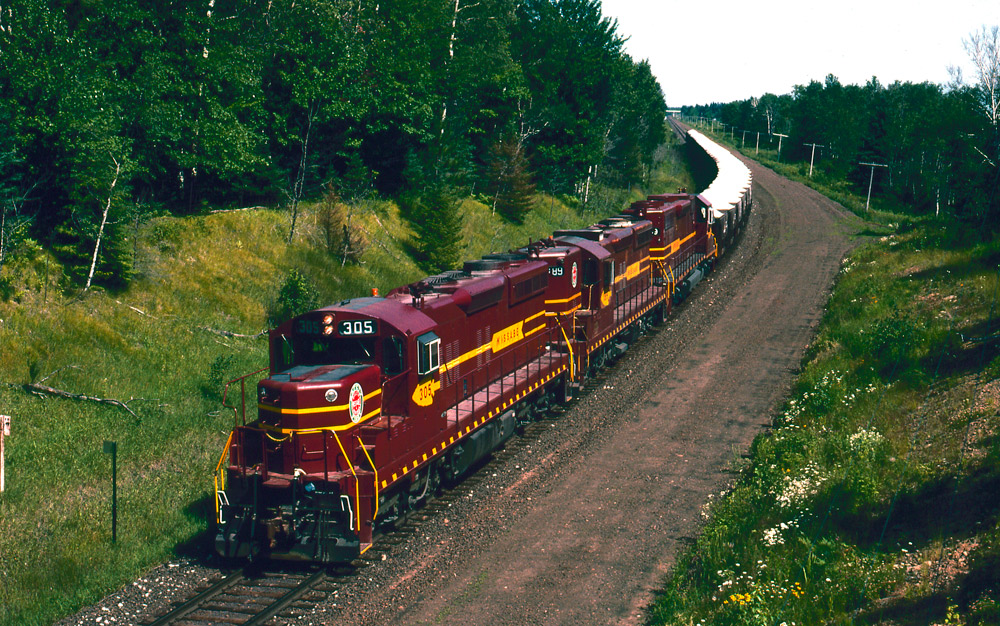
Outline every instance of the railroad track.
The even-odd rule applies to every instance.
[[[339,581],[324,570],[310,572],[270,572],[250,577],[242,572],[229,574],[164,615],[145,626],[192,626],[226,624],[245,626],[262,626],[274,617],[289,611],[305,609],[318,599],[312,595],[324,597],[336,588]]]
[[[470,496],[485,479],[491,465],[501,463],[518,450],[535,442],[545,430],[551,427],[577,403],[576,398],[565,406],[556,406],[524,428],[520,435],[492,454],[490,458],[458,484],[432,498],[420,508],[410,511],[390,531],[377,534],[374,545],[349,567],[341,568],[337,571],[322,569],[311,571],[271,572],[249,575],[242,571],[225,575],[166,614],[149,622],[144,626],[195,626],[225,624],[237,626],[262,626],[277,616],[287,617],[303,612],[316,603],[331,595],[350,581],[352,574],[375,563],[386,560],[395,548],[409,541],[411,536],[419,533],[421,524],[432,519],[457,501]],[[607,375],[602,371],[584,386],[587,392],[600,385]]]

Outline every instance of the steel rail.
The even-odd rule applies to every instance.
[[[326,572],[322,569],[320,569],[279,598],[242,624],[242,626],[262,626],[274,617],[312,589],[314,585],[322,580],[326,577]]]
[[[164,626],[180,620],[196,610],[207,602],[244,579],[242,572],[235,572],[217,582],[194,597],[145,626]]]

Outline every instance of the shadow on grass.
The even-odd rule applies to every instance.
[[[888,502],[876,507],[855,506],[851,514],[852,495],[843,489],[832,489],[827,493],[828,503],[823,503],[821,509],[830,508],[830,522],[840,532],[848,536],[862,549],[875,549],[885,552],[894,552],[901,546],[919,550],[944,537],[951,537],[958,540],[972,536],[986,528],[993,528],[1000,519],[1000,498],[995,497],[1000,491],[1000,467],[993,458],[988,460],[961,478],[946,477],[924,484],[913,490],[900,493],[890,511]]]
[[[923,626],[927,624],[948,623],[949,606],[956,605],[967,618],[960,623],[973,624],[1000,624],[1000,611],[994,599],[1000,588],[1000,555],[995,548],[984,552],[975,554],[968,572],[942,585],[932,585],[925,592],[910,596],[895,595],[885,598],[856,616],[855,623],[882,624],[893,624],[897,626]]]
[[[909,278],[919,281],[924,281],[941,278],[946,276],[953,280],[961,280],[994,272],[1000,263],[1000,250],[974,259],[969,262],[958,262],[935,266],[909,274]]]
[[[927,356],[922,359],[919,365],[920,371],[935,372],[940,377],[962,376],[981,371],[1000,354],[1000,335],[996,335],[1000,325],[996,320],[983,320],[976,323],[962,326],[928,349]]]
[[[193,560],[205,565],[210,565],[218,562],[218,558],[214,551],[213,544],[216,530],[213,496],[207,496],[192,502],[183,510],[185,516],[199,523],[207,521],[206,527],[186,540],[176,545],[175,550],[176,554]]]
[[[949,601],[949,594],[943,591],[917,597],[893,596],[880,601],[876,607],[869,608],[858,615],[855,620],[855,624],[893,624],[897,626],[924,626],[937,623],[945,623]]]

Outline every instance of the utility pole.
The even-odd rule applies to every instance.
[[[778,161],[780,162],[781,153],[782,139],[789,136],[789,135],[777,133],[772,134],[779,137],[778,156]]]
[[[814,143],[809,145],[807,142],[806,146],[811,146],[812,148],[810,162],[809,177],[811,178],[813,170],[813,165],[815,153],[815,149],[818,147],[823,148],[827,146],[819,145]]]
[[[759,147],[760,131],[757,131],[757,136],[755,150],[755,155],[757,155],[759,151]]]
[[[741,148],[745,147],[745,138],[746,134],[748,131],[747,130],[743,130],[742,133],[742,139]]]
[[[874,172],[876,167],[888,167],[887,165],[883,164],[860,162],[859,165],[869,166],[871,167],[870,184],[869,182],[868,194],[866,202],[866,213],[869,209],[870,199],[872,189]]]

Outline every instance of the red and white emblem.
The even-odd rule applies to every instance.
[[[349,397],[349,411],[350,417],[353,423],[358,423],[362,417],[364,405],[364,395],[360,383],[354,383],[351,389]]]
[[[577,263],[573,261],[571,268],[571,287],[576,288],[578,281],[578,270]]]

